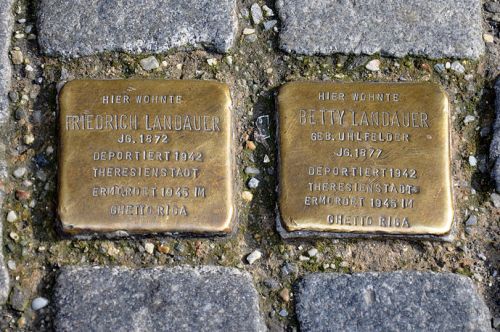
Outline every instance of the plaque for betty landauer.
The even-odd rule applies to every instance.
[[[449,108],[447,96],[437,85],[423,83],[345,83],[296,82],[285,85],[281,90],[278,97],[279,151],[279,205],[278,228],[284,237],[316,236],[331,237],[370,237],[382,235],[433,238],[446,238],[450,234],[453,218],[450,160]]]
[[[169,233],[215,235],[223,235],[231,232],[236,214],[233,197],[232,128],[230,94],[227,86],[221,83],[206,81],[117,80],[81,80],[67,83],[59,95],[60,111],[59,129],[60,137],[59,204],[58,210],[63,230],[71,234],[83,233],[124,231],[130,233]]]

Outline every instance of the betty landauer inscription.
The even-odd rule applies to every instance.
[[[280,157],[279,174],[279,225],[289,235],[302,232],[341,234],[349,233],[368,234],[443,235],[450,231],[453,215],[450,175],[449,128],[448,99],[438,86],[431,84],[352,83],[347,84],[309,82],[296,82],[285,85],[281,90],[278,98],[279,148]]]
[[[131,233],[150,233],[157,232],[215,234],[225,234],[232,231],[234,216],[231,142],[232,138],[231,103],[227,86],[220,83],[205,81],[113,80],[85,80],[69,82],[60,93],[60,114],[59,123],[60,139],[59,214],[63,229],[68,233],[125,231]]]

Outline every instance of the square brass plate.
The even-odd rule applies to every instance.
[[[368,83],[343,84],[339,83],[298,82],[285,85],[281,90],[278,98],[279,110],[279,151],[280,155],[279,178],[279,226],[292,238],[294,233],[313,232],[317,235],[373,234],[442,236],[450,232],[453,216],[450,165],[449,107],[446,95],[438,86],[432,84]]]
[[[59,215],[64,231],[71,233],[125,231],[131,233],[154,233],[158,232],[208,234],[226,234],[232,230],[235,211],[233,201],[232,134],[231,103],[228,87],[221,83],[204,81],[120,80],[83,80],[67,83],[60,94],[60,120]]]

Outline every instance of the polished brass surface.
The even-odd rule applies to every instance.
[[[437,86],[432,84],[380,83],[356,83],[350,84],[310,82],[295,82],[283,86],[278,96],[280,172],[279,209],[282,224],[287,231],[312,231],[346,233],[380,233],[418,235],[442,235],[450,232],[453,216],[450,163],[449,105],[445,93]]]
[[[63,229],[68,233],[125,231],[131,233],[151,233],[155,232],[213,234],[225,234],[231,231],[236,213],[233,201],[232,127],[230,94],[227,86],[221,83],[206,81],[117,80],[84,80],[68,82],[60,94],[60,117],[59,124],[60,140],[59,205],[58,210]]]

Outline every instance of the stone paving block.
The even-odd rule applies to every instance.
[[[282,24],[280,39],[281,48],[286,51],[309,55],[338,53],[373,54],[379,52],[385,55],[400,57],[409,54],[434,58],[452,57],[477,59],[484,51],[482,36],[481,0],[421,0],[417,1],[397,0],[390,1],[376,0],[355,1],[351,0],[278,0],[277,5]]]
[[[60,0],[41,0],[39,7],[38,20],[39,42],[42,51],[47,55],[76,57],[107,51],[122,51],[134,53],[163,52],[175,47],[188,46],[206,46],[220,52],[227,52],[233,43],[237,29],[236,0],[222,0],[218,1],[206,0],[141,0],[107,1],[85,0],[74,1]]]
[[[401,272],[388,273],[363,273],[350,275],[346,274],[320,273],[309,275],[299,282],[296,309],[301,331],[441,331],[491,331],[489,310],[477,293],[471,280],[463,276],[447,273],[417,272],[413,271]]]
[[[494,88],[496,94],[495,107],[496,119],[493,125],[493,137],[490,149],[490,158],[493,163],[492,173],[492,177],[495,183],[497,193],[500,193],[500,78],[498,78]]]
[[[13,20],[12,13],[12,0],[4,0],[0,2],[0,128],[5,126],[9,118],[9,106],[8,93],[10,88],[11,76],[11,66],[8,54],[11,40]],[[3,224],[6,214],[2,209],[5,193],[0,189],[0,278],[0,304],[4,304],[8,296],[9,288],[9,278],[7,270],[5,266],[3,251]],[[8,178],[6,156],[6,149],[4,144],[0,142],[0,182],[4,182]],[[1,141],[6,141],[6,138],[1,135],[0,138]]]
[[[8,93],[10,88],[11,76],[11,63],[9,57],[9,51],[12,32],[13,19],[11,11],[12,0],[2,0],[0,3],[0,124],[3,124],[7,122],[9,113],[8,106],[9,106]]]
[[[3,252],[4,248],[3,241],[3,224],[6,218],[7,212],[3,210],[3,206],[4,200],[6,195],[4,191],[0,189],[0,211],[1,215],[0,224],[0,305],[4,304],[8,298],[10,286],[10,281],[8,271],[5,262],[5,258]],[[0,182],[3,183],[7,180],[8,176],[7,170],[6,155],[6,148],[4,144],[0,142]]]
[[[72,267],[63,269],[56,282],[54,299],[56,308],[55,325],[57,331],[236,331],[264,331],[265,327],[259,313],[258,296],[250,275],[237,269],[209,266],[198,268],[184,267],[131,270],[123,268],[80,268]]]

